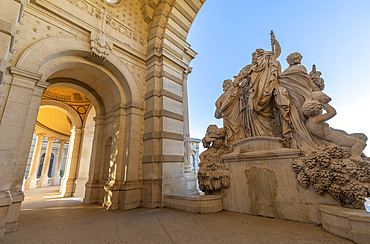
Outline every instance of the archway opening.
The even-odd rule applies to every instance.
[[[95,109],[91,101],[84,93],[72,88],[54,85],[43,93],[35,127],[33,141],[30,150],[30,154],[25,175],[27,177],[25,184],[25,189],[33,189],[37,187],[60,186],[60,193],[67,192],[67,184],[61,184],[63,177],[65,182],[69,178],[65,173],[68,168],[77,158],[76,173],[76,185],[74,190],[74,195],[83,199],[85,192],[85,184],[88,180],[90,161],[95,124],[94,119],[96,114]],[[73,150],[72,146],[78,149]],[[76,141],[80,145],[75,145]],[[56,159],[53,155],[57,155]]]

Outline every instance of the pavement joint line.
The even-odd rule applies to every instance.
[[[165,232],[172,242],[172,243],[176,243],[175,242],[169,234],[164,226],[157,215],[156,216],[155,210],[152,210],[153,213],[160,224]]]

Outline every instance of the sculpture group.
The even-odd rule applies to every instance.
[[[260,136],[279,137],[283,139],[285,147],[299,149],[301,153],[299,157],[293,161],[293,168],[297,175],[298,182],[304,187],[311,185],[314,190],[321,195],[327,192],[345,206],[352,206],[359,208],[364,206],[365,197],[370,196],[370,164],[367,158],[362,152],[366,146],[367,137],[362,133],[348,134],[343,131],[332,128],[325,122],[336,115],[335,109],[329,103],[332,99],[324,93],[324,81],[314,65],[310,74],[301,63],[302,56],[298,53],[292,53],[286,59],[290,67],[282,72],[278,58],[281,52],[281,48],[272,31],[271,38],[272,51],[258,49],[252,55],[252,62],[243,68],[233,80],[225,80],[222,87],[224,92],[216,101],[215,117],[223,120],[224,128],[219,128],[215,125],[210,125],[203,140],[204,147],[209,149],[200,155],[200,160],[198,177],[200,189],[207,194],[216,193],[219,189],[228,187],[230,183],[230,177],[226,166],[221,159],[222,155],[232,152],[233,148],[232,144],[242,139]]]

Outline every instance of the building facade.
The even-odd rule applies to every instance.
[[[190,145],[191,151],[190,160],[192,169],[194,172],[198,172],[199,168],[199,149],[199,145],[201,142],[201,140],[196,138],[191,138],[190,141]]]
[[[40,142],[47,136],[48,142],[44,162],[49,164],[54,141],[64,140],[69,142],[64,176],[62,180],[62,195],[73,196],[81,185],[85,189],[84,203],[99,203],[109,209],[130,209],[142,206],[152,208],[163,206],[164,193],[186,194],[190,189],[184,171],[184,141],[188,138],[187,75],[191,72],[190,61],[197,55],[186,41],[187,33],[205,0],[7,0],[2,0],[0,18],[0,208],[0,237],[6,232],[17,230],[19,210],[24,197],[22,189],[33,133]],[[45,121],[37,113],[45,109]]]

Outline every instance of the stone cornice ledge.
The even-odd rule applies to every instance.
[[[11,66],[10,69],[10,73],[14,76],[18,76],[28,78],[36,81],[40,81],[42,79],[43,75],[41,74],[35,73],[31,71],[26,70],[13,66]]]
[[[239,162],[240,160],[255,161],[277,159],[288,159],[297,158],[299,154],[300,151],[298,149],[282,148],[283,149],[270,150],[251,152],[244,153],[240,154],[233,153],[224,155],[220,158],[222,159],[226,162]]]

